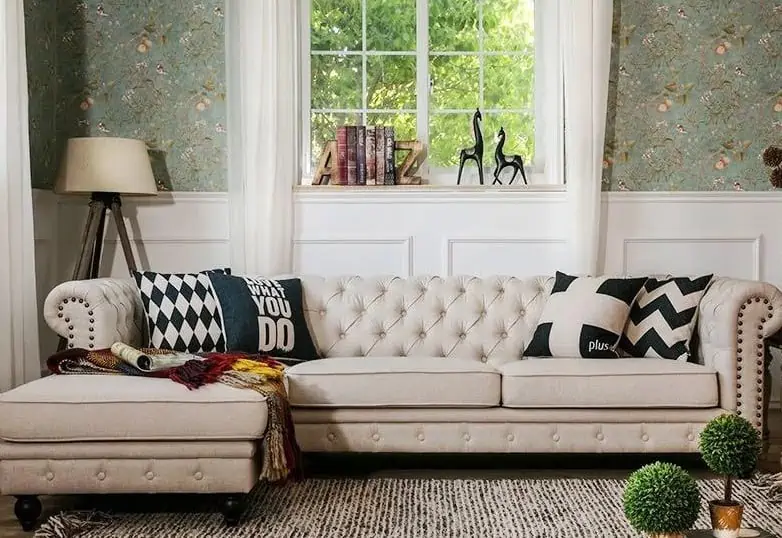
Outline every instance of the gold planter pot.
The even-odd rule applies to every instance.
[[[679,533],[654,533],[656,534],[651,534],[650,533],[649,538],[686,538],[685,534]]]
[[[713,534],[715,538],[738,538],[741,526],[743,511],[743,506],[735,502],[726,503],[725,501],[709,501],[709,509],[711,518]]]

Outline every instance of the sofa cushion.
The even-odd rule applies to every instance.
[[[210,384],[193,391],[170,380],[138,377],[90,375],[52,375],[26,384],[0,395],[0,439],[21,442],[72,441],[250,440],[262,437],[267,423],[267,407],[264,397],[255,391],[235,388],[220,384]]]
[[[552,359],[533,358],[507,363],[499,368],[502,373],[502,405],[506,407],[525,408],[708,408],[718,406],[718,385],[716,372],[704,366],[686,362],[652,358],[602,359],[584,359],[580,358]]]
[[[324,359],[298,364],[286,371],[290,401],[293,406],[310,407],[489,407],[500,405],[500,374],[496,369],[478,361],[458,358],[426,357],[342,357]]]

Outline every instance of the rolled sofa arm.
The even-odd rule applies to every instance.
[[[144,311],[139,294],[134,282],[129,279],[102,278],[89,280],[64,282],[55,287],[48,295],[44,304],[44,318],[48,325],[59,335],[67,339],[68,347],[91,349],[104,349],[119,341],[132,345],[142,345]]]
[[[718,374],[721,407],[733,411],[749,420],[759,429],[763,428],[764,379],[765,339],[782,328],[782,292],[776,287],[768,283],[724,278],[717,278],[708,289],[699,305],[698,333],[700,342],[699,362],[715,369]]]

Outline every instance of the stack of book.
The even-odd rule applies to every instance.
[[[396,181],[396,171],[394,155],[395,143],[394,127],[380,126],[349,125],[338,127],[336,135],[337,144],[336,167],[337,172],[330,180],[331,185],[394,185]]]

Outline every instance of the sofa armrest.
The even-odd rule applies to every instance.
[[[763,419],[765,339],[779,330],[782,325],[782,292],[776,287],[768,283],[724,278],[718,278],[710,286],[700,303],[699,309],[698,332],[700,342],[699,353],[699,362],[716,370],[718,374],[721,408],[733,411],[749,420],[760,430],[763,426]]]
[[[48,295],[44,304],[44,317],[47,324],[59,335],[67,339],[68,346],[89,349],[104,349],[119,341],[132,345],[142,345],[144,312],[139,293],[134,282],[129,279],[102,278],[89,280],[64,282],[55,287]]]

